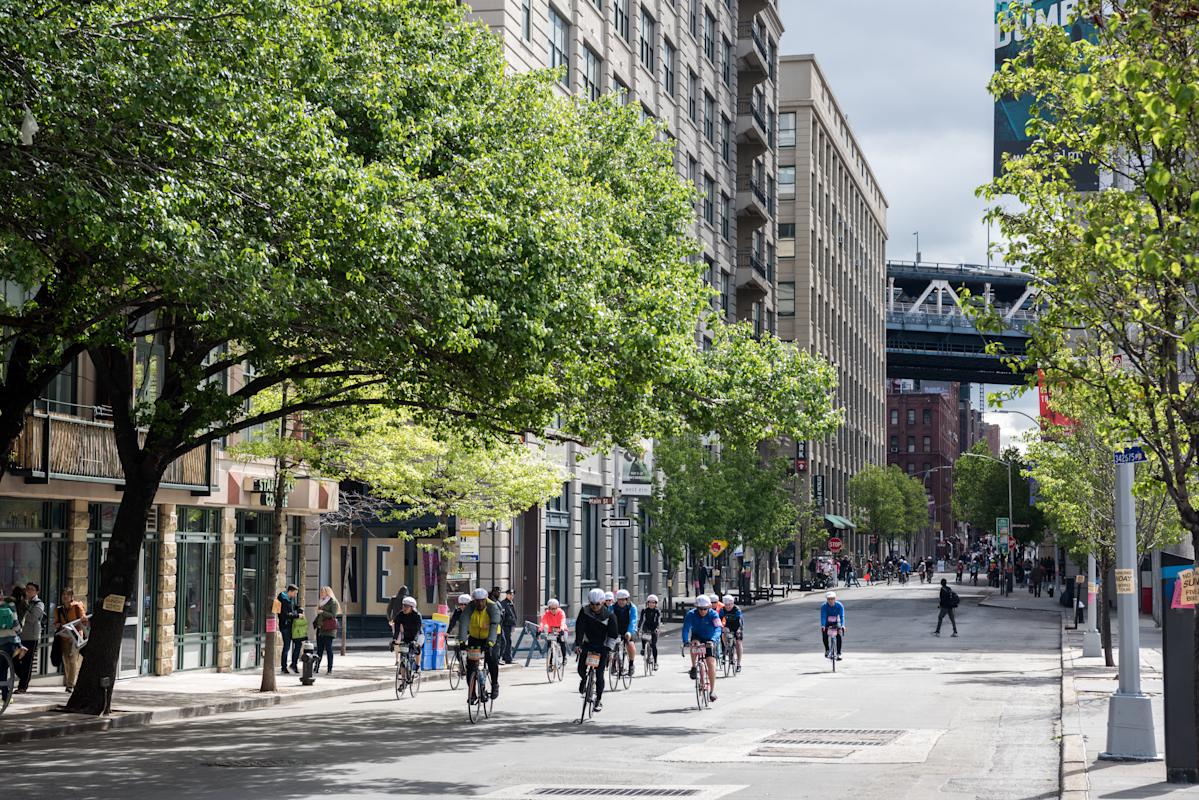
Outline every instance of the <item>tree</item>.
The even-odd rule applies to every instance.
[[[1094,19],[1097,41],[1072,43],[1053,25],[1027,32],[1033,57],[1008,63],[991,84],[995,94],[1028,92],[1036,100],[1029,130],[1038,141],[1026,156],[1008,161],[1003,175],[984,189],[989,198],[1013,197],[1019,206],[991,211],[1008,241],[1006,260],[1032,270],[1043,308],[1033,332],[1030,355],[1053,385],[1062,385],[1100,412],[1107,440],[1138,441],[1157,458],[1162,480],[1199,554],[1199,386],[1194,379],[1199,370],[1199,210],[1199,66],[1195,46],[1199,20],[1191,0],[1090,0],[1078,10]],[[1097,193],[1078,193],[1070,183],[1065,166],[1087,158],[1114,179],[1111,187]],[[1192,649],[1199,657],[1199,620],[1197,616]],[[1194,717],[1199,728],[1199,691],[1195,692]]]
[[[906,474],[896,465],[890,465],[888,472],[902,498],[902,507],[900,522],[896,532],[900,533],[907,537],[909,554],[911,555],[913,536],[930,524],[929,503],[930,499],[923,480]]]
[[[955,516],[966,521],[977,531],[995,533],[996,518],[1009,518],[1009,468],[1011,472],[1011,534],[1022,544],[1037,542],[1043,536],[1044,522],[1042,511],[1030,502],[1030,488],[1027,480],[1022,475],[1028,464],[1016,449],[1010,447],[999,460],[992,457],[985,442],[978,442],[954,463],[953,504]]]
[[[856,509],[858,518],[870,534],[877,536],[880,542],[899,533],[906,533],[906,518],[905,499],[899,484],[890,469],[874,465],[868,465],[849,479],[848,488],[850,506]]]

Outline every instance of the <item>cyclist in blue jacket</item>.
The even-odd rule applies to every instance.
[[[638,614],[636,606],[630,601],[630,593],[624,589],[620,589],[615,594],[615,604],[612,609],[615,615],[618,628],[621,632],[621,637],[628,656],[627,672],[630,676],[635,674],[634,665],[636,650],[633,640],[638,630]]]
[[[826,593],[826,603],[821,605],[821,621],[822,637],[826,654],[829,648],[828,628],[832,627],[836,630],[837,660],[841,660],[842,642],[845,625],[845,609],[842,603],[837,600],[836,592],[830,591]]]
[[[687,646],[693,638],[698,642],[703,642],[706,647],[705,660],[709,678],[709,686],[714,687],[716,675],[716,659],[719,652],[719,643],[722,631],[719,615],[712,608],[708,597],[701,595],[695,600],[695,607],[685,615],[681,636],[683,645]],[[692,664],[689,673],[692,680],[696,679],[697,669],[694,656],[692,656]],[[709,694],[710,700],[717,700],[715,694]]]

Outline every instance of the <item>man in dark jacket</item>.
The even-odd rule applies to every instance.
[[[604,681],[609,651],[616,643],[620,635],[615,615],[609,607],[604,604],[604,591],[595,587],[588,593],[588,604],[581,609],[576,621],[574,651],[578,655],[589,653],[598,653],[600,658],[599,665],[595,668],[596,678],[596,691],[593,710],[597,712],[602,710],[601,700],[605,685]],[[578,673],[580,677],[579,691],[582,695],[586,690],[587,665],[585,656],[579,659]]]
[[[936,630],[934,632],[934,636],[940,636],[941,627],[944,618],[947,614],[951,621],[953,629],[952,637],[958,636],[954,611],[959,601],[957,596],[948,585],[947,579],[942,578],[939,596],[939,611]]]
[[[503,662],[507,664],[512,664],[514,660],[513,653],[513,629],[517,624],[518,620],[514,602],[514,590],[510,588],[503,593],[503,598],[500,602],[501,612],[501,643]]]
[[[277,598],[280,606],[277,616],[278,628],[282,638],[282,648],[280,660],[282,674],[288,674],[288,665],[290,661],[292,672],[299,673],[297,664],[302,642],[298,640],[293,645],[292,632],[292,626],[294,621],[300,614],[297,601],[298,595],[298,587],[293,584],[289,584],[284,591],[280,592]]]

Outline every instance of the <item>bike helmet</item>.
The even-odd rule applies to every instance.
[[[721,601],[727,606],[735,605],[735,600],[733,596],[725,594]]]
[[[646,603],[654,603],[658,602],[658,597],[654,594],[650,594],[646,599]]]
[[[713,594],[708,596],[709,601],[714,604],[720,601],[719,595]]]
[[[476,600],[480,600],[487,599],[488,595],[487,590],[481,587],[475,589],[472,593],[472,597]]]
[[[471,595],[463,593],[459,595],[457,599],[458,603],[463,605],[471,603]]]
[[[602,603],[605,599],[605,594],[603,590],[596,588],[592,588],[588,594],[588,599],[589,603],[594,604]]]
[[[560,603],[558,599],[554,598],[550,598],[547,603],[547,607],[552,609],[560,607]]]
[[[695,608],[711,608],[711,601],[707,596],[701,595],[696,598],[695,604]]]
[[[626,589],[621,589],[616,592],[615,597],[617,599],[626,599],[626,600],[630,598],[630,594]]]
[[[410,596],[406,596],[402,601],[402,605],[414,608],[417,606],[417,602],[416,598]]]
[[[835,599],[837,596],[836,592],[832,591],[830,591],[825,594],[826,599]]]
[[[604,593],[604,601],[615,601],[615,594],[609,591]]]

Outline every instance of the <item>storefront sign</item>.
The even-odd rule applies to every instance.
[[[103,611],[116,612],[124,611],[126,596],[111,594],[104,597],[102,604]]]
[[[472,523],[461,523],[458,536],[459,550],[458,562],[478,562],[480,558],[480,531],[477,525]]]
[[[1115,570],[1116,592],[1118,595],[1131,594],[1136,594],[1135,586],[1134,569],[1118,569]]]
[[[621,470],[621,477],[620,490],[623,495],[638,497],[647,497],[652,495],[653,483],[653,475],[651,469],[645,461],[626,452]]]
[[[1178,574],[1178,578],[1181,588],[1180,602],[1186,604],[1199,604],[1199,575],[1194,568],[1181,571]]]

